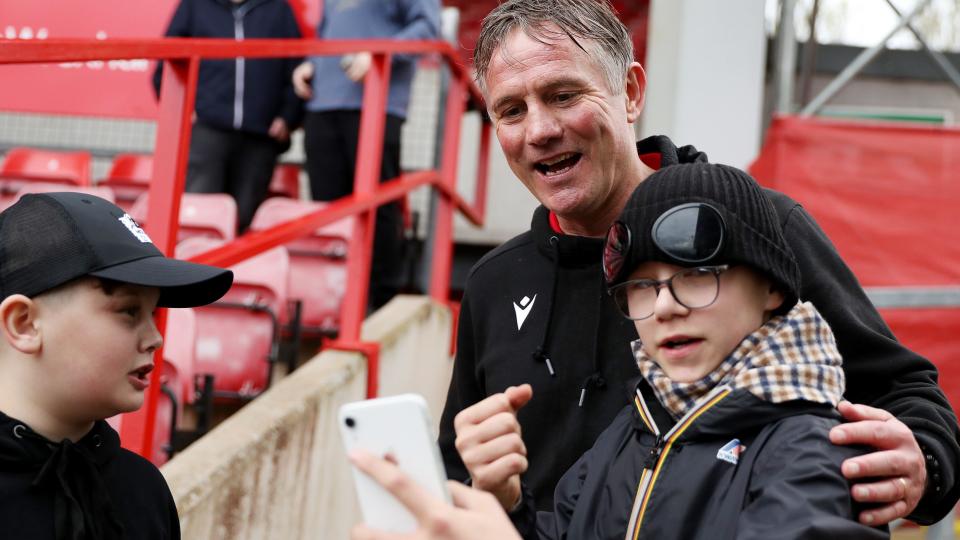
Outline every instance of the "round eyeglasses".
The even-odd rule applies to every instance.
[[[706,263],[718,255],[723,248],[725,237],[725,223],[720,212],[712,205],[700,202],[692,202],[679,205],[669,209],[659,216],[651,228],[651,237],[654,244],[663,252],[677,262],[688,264]],[[623,221],[616,221],[607,232],[603,254],[602,265],[607,284],[615,282],[621,273],[632,243],[631,231]]]
[[[622,315],[631,320],[643,320],[653,315],[655,307],[661,288],[667,287],[674,299],[681,305],[691,310],[707,307],[715,302],[719,293],[719,275],[729,269],[729,265],[713,266],[685,268],[665,280],[644,279],[630,280],[608,289],[608,293],[612,296]]]

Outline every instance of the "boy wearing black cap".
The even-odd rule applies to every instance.
[[[5,538],[56,539],[179,539],[179,522],[171,494],[159,471],[148,461],[120,446],[118,434],[102,419],[134,410],[142,405],[155,350],[163,343],[152,318],[156,307],[189,307],[207,304],[221,297],[233,283],[231,271],[166,258],[125,211],[102,199],[77,192],[28,195],[0,214],[0,317],[4,339],[0,339],[0,520]]]
[[[831,444],[827,432],[841,420],[835,408],[844,393],[844,372],[831,330],[811,303],[798,303],[799,269],[780,229],[775,211],[758,184],[743,171],[721,165],[701,163],[666,167],[641,183],[608,233],[603,263],[608,289],[625,317],[635,322],[639,338],[632,346],[638,366],[649,385],[639,385],[633,402],[619,414],[592,447],[561,479],[554,494],[554,511],[534,515],[535,503],[527,492],[512,506],[514,523],[526,538],[722,539],[727,538],[885,538],[887,532],[860,525],[840,464],[860,451]],[[524,387],[507,390],[507,400],[522,404],[530,390]],[[651,400],[659,401],[667,413],[651,413]]]

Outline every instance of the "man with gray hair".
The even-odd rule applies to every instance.
[[[542,204],[534,213],[531,229],[490,252],[470,271],[461,310],[455,367],[440,428],[440,442],[449,476],[495,494],[507,510],[520,498],[516,474],[521,472],[540,509],[552,508],[552,492],[560,476],[585,452],[636,391],[650,391],[640,377],[628,344],[637,338],[635,327],[621,318],[603,286],[601,267],[602,238],[637,185],[659,168],[707,159],[692,147],[677,147],[661,135],[635,142],[634,127],[644,105],[645,73],[634,60],[629,35],[606,0],[507,0],[485,17],[475,52],[476,74],[500,143],[512,171]],[[798,203],[775,191],[767,190],[801,270],[801,298],[816,305],[836,334],[848,382],[847,399],[839,408],[849,422],[831,430],[834,444],[865,444],[876,451],[845,461],[842,471],[853,483],[852,498],[875,506],[859,516],[863,523],[877,525],[905,516],[927,524],[943,517],[960,496],[956,478],[960,452],[956,417],[938,385],[934,365],[898,343],[824,233]],[[657,422],[669,425],[675,421],[664,410],[653,410]],[[534,398],[516,388],[525,383],[532,385]]]

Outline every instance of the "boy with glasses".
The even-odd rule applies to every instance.
[[[798,302],[799,271],[792,252],[784,240],[774,208],[757,183],[744,172],[722,165],[700,163],[664,168],[640,184],[607,234],[602,264],[608,289],[625,317],[634,323],[640,338],[631,345],[645,385],[639,385],[633,400],[614,420],[591,449],[562,477],[554,494],[553,511],[535,514],[535,502],[527,489],[518,500],[495,493],[525,538],[679,538],[884,538],[887,531],[861,525],[840,463],[861,451],[831,444],[827,433],[842,420],[835,408],[844,395],[844,372],[831,329],[810,302]],[[510,400],[514,412],[530,398],[530,387],[524,385],[489,399]],[[502,458],[525,458],[521,446],[504,444]],[[521,480],[516,474],[502,490],[514,494]],[[464,412],[470,415],[489,405],[487,399]],[[666,409],[647,407],[656,400]]]

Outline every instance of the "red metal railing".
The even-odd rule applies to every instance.
[[[354,195],[340,199],[318,211],[262,231],[249,233],[229,244],[197,256],[194,261],[226,267],[261,252],[307,234],[317,228],[351,215],[357,216],[349,243],[347,288],[342,306],[340,334],[333,347],[362,351],[368,355],[368,393],[375,396],[377,387],[376,348],[360,342],[360,329],[366,307],[375,208],[381,204],[398,199],[417,187],[429,185],[440,194],[434,227],[435,242],[428,293],[439,301],[446,302],[451,279],[453,211],[459,211],[475,224],[482,225],[485,207],[490,125],[485,121],[481,126],[476,187],[472,204],[457,193],[456,180],[461,121],[468,99],[475,101],[479,110],[484,110],[482,97],[449,43],[436,41],[348,40],[327,41],[305,40],[155,39],[117,39],[103,41],[81,40],[0,41],[0,64],[66,62],[125,59],[165,60],[159,106],[153,179],[150,188],[147,230],[156,245],[168,255],[174,251],[177,234],[180,197],[183,193],[199,64],[202,59],[242,57],[257,58],[340,55],[363,50],[371,52],[374,60],[365,80],[358,145]],[[379,184],[379,175],[392,54],[421,54],[438,53],[450,69],[451,81],[446,101],[443,150],[440,170],[416,172]],[[149,458],[152,447],[161,369],[154,369],[142,410],[126,415],[121,428],[123,445]],[[157,322],[163,332],[166,316],[161,312]],[[159,350],[154,361],[162,361]]]

